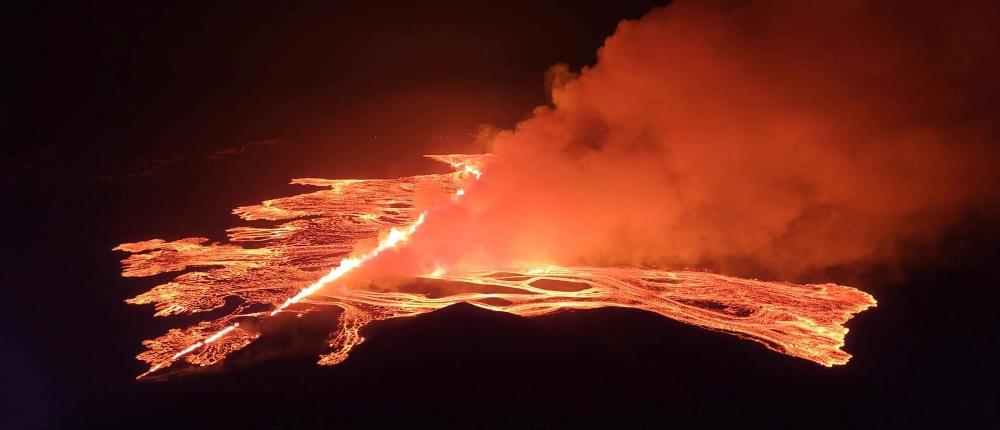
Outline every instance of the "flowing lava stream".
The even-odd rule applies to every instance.
[[[123,260],[123,277],[141,277],[185,270],[174,279],[126,301],[132,304],[154,304],[157,316],[200,313],[222,308],[230,297],[241,301],[231,313],[142,342],[147,349],[136,357],[151,365],[138,379],[182,360],[195,366],[209,366],[251,343],[260,335],[239,322],[247,318],[269,318],[284,311],[307,312],[326,306],[339,306],[343,311],[329,342],[332,351],[320,357],[319,364],[332,365],[344,361],[352,349],[365,340],[358,331],[372,321],[416,315],[461,302],[523,316],[536,316],[564,309],[585,309],[614,306],[644,309],[683,322],[757,341],[772,350],[828,366],[847,363],[851,355],[841,350],[848,329],[842,325],[855,314],[876,305],[874,297],[853,288],[832,284],[804,285],[743,279],[698,271],[672,271],[607,267],[564,267],[530,264],[464,273],[446,273],[443,269],[422,277],[468,286],[455,294],[435,295],[426,292],[374,291],[351,289],[334,281],[408,239],[429,215],[414,209],[414,194],[419,187],[435,187],[460,199],[465,193],[464,182],[480,178],[488,155],[442,155],[430,157],[455,167],[455,173],[372,180],[295,179],[293,184],[329,187],[322,191],[277,199],[233,210],[244,220],[265,220],[282,222],[274,227],[239,227],[228,229],[230,244],[210,243],[205,238],[190,238],[169,242],[158,239],[120,245],[114,249],[133,253]],[[375,238],[384,233],[374,248],[359,255],[348,256],[359,241]],[[263,306],[272,310],[250,312]]]

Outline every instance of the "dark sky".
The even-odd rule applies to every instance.
[[[544,103],[543,75],[548,66],[562,61],[577,67],[595,62],[595,51],[621,18],[642,16],[655,2],[625,2],[585,5],[574,2],[435,2],[343,2],[288,4],[194,6],[86,3],[69,6],[53,3],[21,7],[6,18],[15,42],[9,49],[14,61],[5,81],[12,98],[8,120],[14,135],[12,152],[19,156],[56,143],[66,151],[91,162],[92,173],[114,172],[128,163],[235,146],[259,139],[285,138],[303,147],[321,167],[310,165],[299,169],[327,169],[345,157],[400,159],[425,151],[463,149],[468,134],[484,123],[507,127],[529,114],[532,107]]]
[[[150,428],[217,423],[219,427],[320,428],[342,422],[352,426],[539,427],[630,426],[894,427],[935,422],[984,428],[996,420],[997,309],[991,293],[1000,280],[994,271],[1000,234],[993,220],[971,220],[947,234],[945,258],[930,265],[917,248],[903,275],[891,277],[877,267],[857,269],[880,306],[853,319],[846,349],[856,356],[850,365],[833,371],[764,350],[760,346],[635,311],[612,309],[530,321],[463,307],[373,328],[368,341],[342,367],[320,369],[313,365],[331,316],[317,315],[295,327],[302,343],[275,346],[262,337],[261,346],[293,352],[291,356],[162,384],[137,384],[131,379],[145,368],[132,357],[143,349],[140,342],[184,323],[151,318],[151,310],[122,302],[166,278],[121,279],[116,244],[158,237],[173,239],[197,235],[220,239],[236,221],[230,208],[302,190],[285,184],[293,177],[380,177],[428,172],[435,164],[419,160],[420,153],[474,150],[470,135],[483,123],[509,127],[545,101],[543,74],[550,65],[566,61],[573,69],[595,62],[595,51],[622,18],[639,18],[654,2],[439,2],[361,2],[171,5],[136,2],[45,2],[8,6],[3,14],[3,147],[0,155],[5,243],[0,278],[0,428]]]

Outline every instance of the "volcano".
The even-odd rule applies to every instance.
[[[800,285],[742,279],[689,270],[674,271],[612,267],[564,267],[542,264],[524,264],[455,273],[439,266],[422,277],[467,284],[452,286],[447,294],[430,295],[427,291],[384,291],[346,286],[342,279],[356,269],[401,246],[444,204],[415,212],[415,192],[421,187],[434,187],[453,197],[446,204],[460,204],[488,169],[489,156],[447,155],[430,157],[453,166],[455,173],[382,180],[344,180],[296,179],[293,184],[329,187],[323,191],[264,201],[261,205],[237,208],[234,212],[246,220],[281,221],[273,227],[236,227],[228,230],[231,244],[208,243],[206,238],[190,238],[169,242],[159,239],[120,245],[114,249],[134,253],[123,261],[123,276],[149,276],[194,268],[128,301],[134,304],[155,304],[157,316],[203,313],[221,308],[228,300],[237,299],[241,302],[227,314],[144,342],[148,350],[137,357],[152,366],[140,378],[183,360],[198,367],[212,365],[253,342],[260,334],[239,322],[272,317],[282,312],[306,313],[324,306],[336,306],[343,310],[329,340],[330,351],[321,356],[319,364],[334,365],[344,361],[352,349],[365,340],[358,331],[373,321],[412,316],[462,302],[484,308],[524,316],[537,316],[568,309],[588,309],[613,306],[643,309],[691,324],[757,341],[770,349],[828,366],[846,363],[850,355],[841,350],[847,330],[842,324],[855,314],[877,304],[870,294],[836,284]],[[347,255],[360,241],[380,235],[375,247]],[[333,266],[322,275],[322,267]]]
[[[990,428],[1000,421],[996,383],[1000,224],[999,5],[987,0],[945,2],[756,0],[750,1],[482,2],[345,2],[243,2],[238,6],[200,2],[14,2],[0,18],[5,44],[5,139],[0,154],[3,236],[0,313],[0,429],[449,428]]]

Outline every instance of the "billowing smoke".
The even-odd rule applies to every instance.
[[[422,265],[482,265],[522,261],[599,265],[647,265],[708,268],[731,273],[792,279],[809,271],[858,262],[891,262],[901,246],[933,243],[944,230],[968,214],[997,203],[1000,165],[997,147],[1000,94],[1000,13],[993,2],[812,2],[790,1],[716,2],[679,1],[634,21],[623,21],[599,50],[597,63],[576,73],[560,64],[547,73],[552,102],[510,130],[497,133],[488,143],[495,159],[459,204],[434,212],[404,255]]]

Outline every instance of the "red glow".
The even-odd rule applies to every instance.
[[[528,317],[566,309],[586,309],[613,306],[643,309],[694,325],[757,341],[773,350],[828,366],[846,363],[850,355],[841,350],[847,330],[842,324],[855,314],[876,304],[872,296],[852,288],[833,284],[803,285],[749,280],[690,270],[673,271],[608,267],[564,267],[545,264],[519,263],[479,270],[436,267],[421,276],[454,282],[455,290],[441,296],[421,292],[385,291],[342,279],[356,269],[405,243],[435,211],[415,208],[417,190],[431,188],[453,197],[450,205],[461,205],[465,189],[483,176],[484,156],[449,155],[433,157],[456,168],[456,173],[377,180],[341,180],[299,179],[292,182],[329,189],[266,201],[259,205],[237,208],[234,213],[247,220],[268,220],[280,222],[272,227],[237,227],[229,230],[230,244],[207,243],[206,239],[192,238],[168,242],[159,239],[121,245],[114,249],[133,253],[123,261],[123,276],[149,276],[167,272],[186,271],[168,282],[127,301],[133,304],[154,304],[157,316],[198,313],[221,308],[229,297],[243,300],[232,313],[143,342],[148,349],[137,357],[150,364],[149,374],[181,360],[200,366],[212,365],[256,339],[260,335],[238,322],[250,318],[268,318],[282,311],[304,313],[330,305],[343,309],[338,326],[330,336],[331,351],[319,358],[319,364],[340,364],[363,339],[358,330],[372,321],[416,315],[460,302]],[[272,310],[248,312],[255,305],[266,305]],[[378,238],[373,246],[357,248],[359,243]]]

